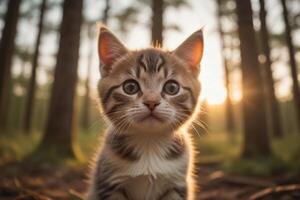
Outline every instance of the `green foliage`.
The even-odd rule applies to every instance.
[[[200,163],[220,162],[224,161],[228,159],[232,159],[238,157],[240,153],[241,141],[240,143],[241,139],[240,136],[234,135],[232,137],[228,137],[228,133],[224,132],[220,132],[218,133],[211,133],[203,137],[199,137],[196,139],[196,143],[198,148],[199,154],[199,158]]]
[[[104,126],[100,123],[99,123],[95,125],[95,129],[99,130],[99,133],[97,134],[96,135],[94,131],[87,130],[81,131],[78,138],[79,146],[83,153],[85,158],[85,161],[89,161],[89,160],[97,151],[102,140],[103,130],[104,132]]]
[[[33,54],[29,49],[29,47],[25,47],[18,45],[16,45],[15,50],[15,52],[14,52],[17,57],[24,62],[30,62],[32,59],[32,54]]]
[[[115,15],[111,17],[114,18],[118,21],[118,28],[122,33],[126,35],[134,25],[141,24],[145,26],[149,26],[150,22],[151,21],[144,22],[140,22],[142,21],[138,20],[138,15],[142,13],[140,12],[145,12],[144,9],[146,5],[150,10],[152,5],[152,1],[144,0],[136,0],[134,4],[123,9],[119,12],[115,14]],[[189,2],[185,0],[167,0],[163,3],[164,9],[171,8],[177,9],[182,8],[187,8],[191,9],[191,6]],[[163,25],[164,29],[168,30],[181,31],[181,29],[177,24],[171,23],[173,24],[164,23]]]
[[[139,12],[139,8],[137,7],[132,7],[132,6],[123,10],[119,13],[115,14],[113,17],[117,19],[120,23],[118,23],[119,29],[123,34],[127,34],[132,26],[139,23],[138,22],[137,17]]]
[[[240,151],[242,144],[242,139],[241,134],[231,134],[223,132],[218,132],[216,133],[211,133],[204,136],[195,136],[195,144],[199,151],[197,160],[201,164],[216,164],[226,171],[235,174],[266,176],[281,174],[295,175],[300,173],[300,147],[298,143],[300,136],[296,135],[289,135],[282,139],[275,139],[272,141],[272,145],[274,153],[272,157],[268,158],[246,159],[240,159]],[[75,142],[78,142],[80,148],[84,156],[84,159],[80,161],[72,159],[64,159],[55,157],[51,157],[52,151],[48,149],[35,155],[31,159],[32,161],[47,162],[57,162],[67,166],[76,166],[88,162],[95,153],[101,144],[103,131],[105,127],[103,122],[98,122],[89,129],[80,131],[78,138]],[[14,132],[10,134],[1,134],[0,139],[0,165],[13,161],[21,161],[31,154],[38,145],[39,143],[41,134],[37,133],[26,135],[21,132]],[[98,135],[94,133],[98,131]]]
[[[296,134],[292,134],[288,136],[281,139],[274,139],[273,141],[273,145],[274,151],[276,156],[280,157],[283,161],[292,162],[299,161],[299,165],[300,163],[300,147],[299,143],[300,139],[300,137],[297,132]]]
[[[199,162],[203,164],[219,164],[221,168],[230,173],[247,175],[266,176],[281,174],[286,174],[291,175],[300,174],[300,148],[299,143],[300,139],[300,135],[288,135],[282,139],[272,139],[272,145],[274,154],[268,158],[244,159],[240,159],[240,151],[242,144],[241,134],[229,135],[229,133],[219,132],[221,133],[210,134],[197,140],[197,144],[199,147]]]
[[[165,0],[164,3],[166,7],[172,7],[177,8],[184,7],[191,8],[190,2],[189,2],[185,0]]]
[[[0,134],[0,165],[1,165],[8,162],[15,161],[21,161],[24,157],[32,152],[37,145],[39,141],[40,137],[40,134],[36,133],[30,134],[31,135],[24,134],[20,132],[11,132],[9,133],[4,133]]]
[[[283,162],[280,158],[274,157],[270,157],[272,158],[244,159],[235,159],[224,162],[222,166],[224,170],[230,173],[241,174],[246,175],[265,176],[269,176],[282,173],[290,172],[289,169],[289,163],[287,163]]]
[[[0,166],[7,163],[11,162],[27,160],[29,159],[32,162],[48,162],[63,163],[67,165],[75,165],[79,163],[87,163],[96,151],[101,141],[102,135],[104,129],[103,122],[100,122],[95,125],[89,130],[81,131],[78,137],[74,142],[78,144],[81,151],[83,155],[83,159],[79,160],[69,159],[65,159],[65,157],[57,157],[57,153],[55,148],[48,148],[44,146],[39,148],[38,152],[34,150],[41,146],[39,144],[42,134],[37,132],[30,134],[26,134],[22,132],[18,131],[14,131],[9,133],[5,133],[1,132],[0,137]],[[99,134],[95,134],[97,128]]]

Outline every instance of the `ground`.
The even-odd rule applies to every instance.
[[[0,177],[0,199],[6,200],[36,200],[59,199],[72,199],[77,200],[82,198],[87,186],[87,175],[88,169],[86,165],[58,164],[57,165],[46,163],[33,165],[19,164],[15,163],[0,167],[1,174]],[[199,184],[201,191],[199,196],[199,200],[239,200],[244,199],[259,200],[273,200],[277,199],[288,200],[300,200],[300,177],[293,176],[293,177],[277,175],[270,178],[262,178],[250,176],[232,175],[227,174],[223,171],[219,170],[213,165],[204,165],[199,167]]]
[[[237,135],[233,137],[223,133],[200,136],[195,141],[195,146],[198,147],[197,162],[199,163],[196,168],[199,175],[198,183],[200,190],[198,197],[199,200],[242,200],[246,199],[255,200],[300,200],[300,148],[299,143],[300,139],[300,135],[293,135],[277,140],[272,140],[272,146],[273,154],[268,158],[258,158],[253,160],[245,159],[241,159],[241,137]],[[86,159],[80,161],[72,159],[59,159],[51,163],[47,157],[50,151],[46,151],[39,156],[30,156],[39,142],[39,134],[28,135],[20,134],[12,134],[8,136],[0,136],[0,200],[45,200],[50,199],[57,200],[61,199],[76,200],[82,199],[88,185],[87,179],[88,169],[87,164],[100,142],[94,138],[98,136],[91,134],[81,134],[78,140],[78,143]],[[32,158],[27,161],[26,156]]]

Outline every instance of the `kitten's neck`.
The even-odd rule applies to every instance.
[[[120,130],[116,128],[112,125],[111,124],[108,128],[108,133],[114,135],[126,135],[126,136],[135,138],[138,140],[154,141],[157,140],[170,140],[177,135],[178,135],[179,130],[170,130],[172,129],[166,130],[168,129],[162,130],[157,130],[152,128],[142,130],[134,129],[124,130]]]
[[[118,132],[114,127],[110,127],[108,130],[106,143],[110,146],[113,151],[123,158],[127,160],[134,161],[141,159],[142,155],[149,155],[156,156],[160,158],[172,159],[178,157],[184,153],[186,145],[186,142],[182,133],[177,132],[173,132],[162,134],[152,133],[154,134],[136,133]]]

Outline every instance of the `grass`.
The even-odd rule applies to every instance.
[[[255,159],[249,160],[240,158],[240,152],[242,145],[242,139],[241,134],[230,135],[224,132],[217,132],[194,138],[199,151],[198,161],[203,164],[213,163],[217,163],[220,168],[230,173],[251,175],[268,176],[280,173],[295,174],[300,174],[300,144],[299,146],[300,136],[296,135],[289,135],[282,139],[272,139],[272,146],[273,154],[270,158],[264,159]],[[14,132],[9,135],[5,134],[0,134],[0,166],[11,161],[22,161],[26,156],[31,154],[39,144],[40,138],[40,133],[34,133],[29,135],[19,132]],[[85,163],[89,160],[98,147],[100,142],[98,138],[99,134],[95,134],[95,131],[81,131],[77,139],[79,148],[84,158],[83,160],[79,161],[72,159],[61,161],[66,165],[75,165]],[[103,127],[98,126],[97,129],[99,132],[103,132]],[[41,157],[48,153],[50,152],[45,151]]]
[[[239,158],[231,160],[224,162],[221,166],[224,170],[230,173],[242,175],[251,175],[263,177],[267,177],[275,175],[280,175],[284,174],[293,175],[297,174],[297,170],[296,172],[293,167],[291,162],[286,162],[276,157],[272,157],[268,158],[246,159],[241,159]]]
[[[286,161],[295,161],[300,160],[300,147],[299,143],[300,139],[300,135],[297,135],[295,134],[288,137],[285,137],[281,139],[277,139],[273,140],[272,145],[276,155]]]
[[[87,158],[91,157],[97,150],[98,149],[101,142],[102,136],[101,138],[101,133],[97,134],[85,131],[82,131],[78,138],[79,143],[78,143],[81,150],[84,156]]]
[[[32,152],[38,144],[38,143],[40,139],[40,134],[36,133],[37,132],[30,134],[25,134],[21,132],[10,132],[10,134],[1,134],[0,137],[0,165],[12,161],[21,161],[24,157]]]
[[[241,139],[242,138],[237,135],[235,135],[231,137],[229,137],[227,133],[212,133],[199,137],[196,138],[196,146],[199,152],[199,162],[202,163],[213,161],[215,160],[218,161],[226,160],[236,158],[240,154],[241,144]]]
[[[18,131],[13,131],[8,134],[0,134],[0,166],[10,162],[19,162],[30,157],[28,161],[37,162],[49,161],[54,162],[70,165],[83,164],[87,162],[98,147],[99,143],[98,135],[95,134],[88,131],[81,131],[76,141],[77,141],[73,148],[75,152],[78,159],[66,159],[58,158],[57,155],[56,148],[46,149],[41,148],[40,147],[38,151],[34,151],[39,147],[39,143],[41,139],[41,133],[36,132],[31,134],[26,134],[22,132]]]
[[[222,132],[220,133],[210,134],[205,137],[202,137],[196,140],[200,153],[199,162],[203,164],[218,163],[220,168],[230,173],[247,175],[268,176],[279,174],[286,174],[291,175],[300,174],[300,145],[299,147],[300,136],[296,135],[290,135],[280,139],[272,139],[272,145],[273,155],[268,158],[246,159],[241,158],[240,155],[242,140],[241,134],[231,135],[231,136],[227,133]]]

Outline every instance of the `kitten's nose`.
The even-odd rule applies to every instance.
[[[160,103],[161,102],[150,100],[146,101],[144,101],[143,104],[147,106],[150,111],[153,111],[157,105],[158,106]]]

